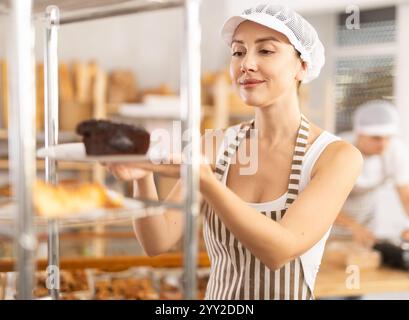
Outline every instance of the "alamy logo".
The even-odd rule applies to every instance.
[[[355,265],[348,265],[346,269],[346,273],[349,275],[346,278],[345,285],[347,289],[352,290],[356,290],[360,289],[360,270],[359,266]]]
[[[181,121],[174,121],[171,130],[167,130],[162,128],[155,129],[151,131],[151,135],[152,151],[149,155],[151,162],[155,164],[188,164],[201,159],[192,159],[192,147],[189,143],[182,147],[182,141],[188,141],[192,133],[189,129],[182,132]],[[250,138],[247,143],[243,140],[235,156],[230,159],[231,164],[240,164],[240,175],[252,175],[256,173],[258,168],[258,129],[249,129]],[[228,128],[225,132],[218,130],[205,130],[204,136],[206,136],[205,142],[202,148],[202,153],[209,159],[214,159],[219,149],[214,146],[219,146],[232,153],[232,140],[226,145],[224,138],[227,135],[234,137],[237,132],[232,128]]]
[[[60,281],[59,280],[60,276],[59,267],[54,265],[49,265],[46,270],[47,274],[46,283],[46,288],[50,290],[59,290]]]
[[[349,14],[350,14],[346,19],[345,24],[347,29],[349,30],[353,30],[360,29],[360,10],[358,6],[356,5],[350,5],[346,7],[346,13]]]

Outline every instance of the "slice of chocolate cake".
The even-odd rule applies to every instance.
[[[149,148],[150,140],[150,134],[145,129],[131,125],[113,122],[105,120],[87,120],[77,125],[76,132],[83,137],[83,143],[84,143],[87,155],[107,155],[130,154],[146,154]]]

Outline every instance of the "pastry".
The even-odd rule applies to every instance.
[[[107,155],[130,154],[146,154],[149,148],[150,142],[150,134],[145,129],[131,125],[111,122],[106,120],[89,120],[81,123],[77,126],[76,131],[81,137],[82,135],[87,155]]]
[[[123,299],[130,300],[154,300],[159,298],[158,294],[154,290],[152,283],[150,279],[117,279],[113,278],[115,279],[97,281],[95,284],[95,299],[100,300],[112,299],[115,300]]]
[[[113,196],[109,195],[106,189],[100,185],[95,183],[67,184],[62,184],[55,186],[39,181],[35,184],[34,195],[34,208],[37,215],[52,218],[69,215],[69,214],[78,213],[99,208],[118,208],[123,206],[123,199],[119,197],[114,198]]]
[[[86,274],[84,270],[72,270],[68,271],[64,270],[60,270],[60,285],[59,290],[62,294],[60,298],[63,300],[78,300],[76,293],[85,292],[90,290]],[[46,297],[50,295],[49,291],[46,286],[47,282],[48,275],[45,271],[41,271],[36,273],[36,278],[35,276],[36,284],[33,293],[34,297],[39,298]]]

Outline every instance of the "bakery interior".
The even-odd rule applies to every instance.
[[[30,210],[32,218],[19,226],[17,222],[24,218],[24,207],[16,220],[9,213],[15,197],[38,198],[35,190],[43,195],[40,205],[47,207],[48,196],[42,184],[30,191],[30,196],[13,193],[13,177],[19,176],[19,183],[47,180],[69,188],[73,196],[86,201],[87,188],[98,188],[133,199],[133,183],[119,181],[98,162],[73,161],[34,159],[35,177],[31,176],[32,166],[26,165],[13,176],[11,167],[22,163],[22,159],[12,158],[11,152],[32,159],[36,156],[17,149],[16,144],[35,142],[35,149],[42,148],[54,139],[47,102],[58,106],[58,143],[78,143],[82,139],[76,132],[77,124],[89,119],[106,119],[117,122],[141,126],[149,131],[159,128],[171,131],[173,140],[181,141],[180,131],[172,124],[180,120],[186,112],[181,93],[185,74],[200,75],[200,114],[188,111],[193,118],[187,124],[199,124],[201,135],[208,129],[224,128],[253,118],[253,110],[244,104],[232,88],[229,72],[230,53],[220,38],[220,27],[226,17],[245,8],[255,2],[248,0],[202,0],[197,8],[197,1],[109,0],[33,0],[34,31],[35,85],[33,92],[19,97],[34,100],[35,138],[9,134],[14,121],[21,126],[28,123],[31,114],[20,113],[9,94],[16,85],[10,75],[12,64],[8,50],[24,50],[17,42],[32,39],[27,36],[16,36],[9,27],[21,17],[11,9],[14,1],[0,1],[0,132],[0,300],[24,299],[104,300],[131,299],[142,300],[204,298],[210,265],[201,230],[201,216],[197,219],[189,237],[197,239],[195,248],[186,248],[183,239],[168,253],[153,257],[147,256],[137,241],[132,226],[133,210],[141,217],[151,210],[161,210],[161,205],[143,203],[143,207],[121,209],[112,204],[105,209],[53,219],[43,219]],[[356,0],[352,8],[349,1],[288,0],[275,2],[290,6],[305,17],[316,29],[325,47],[325,64],[318,79],[300,87],[299,96],[302,111],[311,121],[334,134],[351,130],[353,112],[358,105],[372,99],[386,99],[396,106],[401,122],[400,137],[409,147],[409,42],[406,32],[409,28],[409,0]],[[402,264],[398,266],[386,263],[381,252],[346,240],[335,239],[327,242],[314,293],[316,299],[409,299],[409,248],[401,246]],[[378,239],[399,239],[409,228],[409,219],[398,199],[393,186],[387,185],[380,190],[376,209],[375,234]],[[177,179],[154,174],[160,200],[165,200]],[[58,6],[61,20],[68,22],[55,27],[43,18],[49,5]],[[59,266],[59,289],[48,290],[46,283],[51,272],[50,264]],[[200,50],[192,53],[192,64],[186,63],[186,43],[194,43],[195,31],[201,37]],[[354,9],[360,11],[360,28],[351,30],[346,27],[344,22]],[[35,232],[35,248],[19,244],[16,239],[24,232]],[[358,266],[360,274],[360,284],[350,284],[351,266]],[[197,16],[201,19],[184,22],[186,15]],[[47,45],[46,32],[58,49]],[[75,203],[67,199],[72,207],[62,209],[75,211]],[[181,64],[195,70],[181,70]],[[47,70],[47,66],[57,66],[58,70]],[[194,250],[193,259],[189,259],[189,250]],[[185,22],[193,30],[187,33]]]

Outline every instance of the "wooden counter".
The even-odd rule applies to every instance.
[[[366,294],[396,292],[409,292],[409,271],[388,268],[383,266],[377,269],[364,269],[359,271],[359,278],[355,283],[352,279],[354,270],[349,270],[335,265],[323,264],[318,273],[314,293],[316,298],[325,298],[339,296],[361,296]]]

